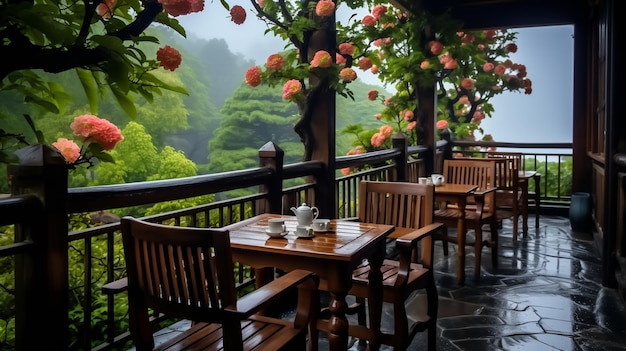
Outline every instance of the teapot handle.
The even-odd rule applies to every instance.
[[[316,219],[318,217],[319,213],[319,211],[317,207],[313,206],[312,208],[311,206],[311,209],[313,213],[313,219]]]

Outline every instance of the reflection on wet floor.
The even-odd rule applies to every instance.
[[[478,280],[474,279],[473,250],[467,250],[465,286],[459,286],[455,279],[456,257],[454,245],[450,245],[449,256],[442,255],[441,243],[437,244],[436,278],[440,300],[439,306],[437,350],[526,350],[537,351],[560,350],[603,351],[626,350],[626,309],[616,290],[601,287],[601,259],[591,235],[572,233],[567,218],[542,216],[539,230],[530,227],[528,237],[512,242],[511,221],[505,221],[499,232],[500,249],[498,268],[491,267],[490,248],[483,249],[481,276]],[[418,335],[408,350],[424,350],[427,344],[425,335]],[[383,326],[392,327],[392,310],[385,305]],[[366,350],[365,345],[355,342],[349,350]],[[419,306],[421,298],[418,293],[410,303]],[[321,350],[327,350],[327,344],[320,340]],[[392,350],[389,346],[381,350]],[[534,223],[534,219],[529,219],[529,223]]]

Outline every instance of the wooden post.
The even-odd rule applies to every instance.
[[[419,108],[417,116],[419,122],[418,139],[420,145],[426,146],[428,150],[420,156],[424,159],[425,174],[429,175],[433,173],[434,167],[436,148],[436,91],[434,86],[428,87],[420,87],[418,90],[418,106]]]
[[[400,132],[392,136],[392,145],[394,149],[400,149],[401,151],[400,155],[398,155],[395,161],[396,165],[396,177],[395,181],[407,181],[408,146],[408,141],[407,137],[404,133]]]
[[[336,92],[332,89],[328,88],[322,90],[312,104],[313,113],[310,126],[313,135],[314,143],[311,160],[322,161],[326,165],[319,177],[316,178],[315,203],[320,212],[320,218],[334,218],[337,213],[337,202],[334,188],[336,176],[335,163],[336,151]],[[311,37],[308,54],[311,59],[318,50],[325,50],[330,53],[331,57],[335,57],[336,39],[334,16],[324,21],[324,28],[313,33]],[[311,80],[315,84],[319,83],[316,77],[312,75]]]
[[[30,233],[32,239],[38,246],[37,253],[41,257],[35,261],[32,286],[38,290],[32,293],[36,296],[28,301],[21,300],[27,305],[16,308],[26,313],[24,325],[32,330],[25,330],[28,335],[23,341],[27,347],[18,349],[32,350],[37,349],[64,350],[69,348],[69,334],[68,301],[69,297],[68,260],[68,231],[67,190],[68,168],[64,160],[57,151],[43,145],[35,145],[16,151],[21,163],[9,165],[8,170],[12,195],[32,194],[39,198],[43,205],[43,218],[33,218],[33,221],[41,221],[41,225],[48,230]],[[42,327],[46,332],[46,338],[41,335]]]
[[[282,178],[284,159],[284,151],[273,142],[268,142],[259,149],[259,157],[260,167],[270,167],[275,171],[275,175],[267,185],[261,187],[261,191],[267,191],[268,195],[267,208],[259,208],[259,212],[266,212],[278,214],[282,214]]]

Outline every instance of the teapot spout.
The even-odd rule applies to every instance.
[[[297,209],[295,207],[291,207],[290,209],[294,214],[295,216],[297,213]]]

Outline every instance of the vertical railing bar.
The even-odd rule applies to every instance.
[[[85,272],[84,284],[83,289],[84,294],[83,309],[84,309],[83,316],[84,335],[83,336],[83,349],[86,350],[90,349],[91,345],[92,325],[92,310],[91,306],[92,300],[92,295],[91,282],[93,274],[92,273],[92,263],[91,259],[92,253],[92,249],[91,242],[92,236],[88,236],[83,240],[84,250],[84,255],[83,259]]]

